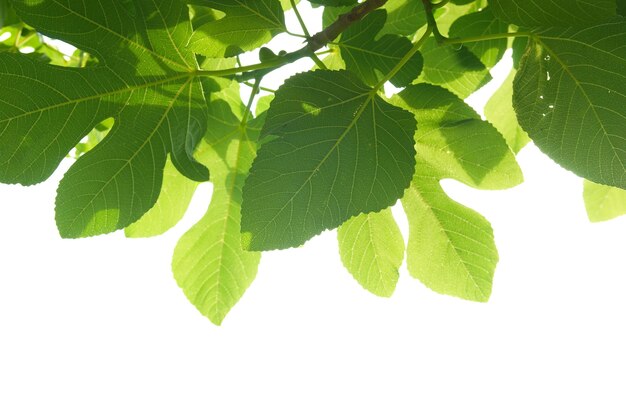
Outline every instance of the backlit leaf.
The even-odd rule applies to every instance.
[[[493,276],[498,259],[498,254],[495,246],[492,229],[488,221],[478,213],[450,199],[440,186],[438,177],[432,175],[433,171],[427,164],[419,165],[413,183],[401,200],[409,221],[409,236],[407,248],[407,266],[409,273],[434,291],[474,301],[487,301],[491,293]]]
[[[189,42],[189,47],[194,51],[200,54],[211,57],[233,56],[245,51],[254,49],[266,43],[275,35],[285,30],[283,9],[279,0],[204,0],[202,5],[216,9],[225,14],[222,18],[214,21],[208,22],[196,28]]]
[[[255,277],[260,259],[260,253],[244,251],[241,247],[240,216],[243,183],[255,154],[260,120],[251,121],[251,126],[241,125],[241,109],[231,97],[238,94],[237,84],[227,86],[210,94],[209,121],[213,129],[208,130],[205,138],[206,142],[197,153],[211,170],[214,187],[212,197],[207,211],[200,221],[181,237],[175,249],[172,264],[175,279],[187,297],[198,310],[216,324],[220,324],[226,315],[242,296]]]
[[[164,233],[177,224],[182,218],[187,210],[198,184],[179,173],[168,158],[163,173],[163,181],[160,193],[156,204],[136,222],[125,228],[125,233],[126,237],[136,238],[157,236]]]
[[[407,266],[411,274],[435,291],[475,301],[486,301],[490,295],[493,276],[498,257],[490,224],[479,214],[451,200],[441,188],[439,181],[444,178],[452,178],[472,186],[485,189],[499,189],[514,186],[522,181],[522,175],[513,155],[501,134],[460,99],[441,87],[423,84],[410,86],[393,98],[393,103],[414,113],[419,127],[415,137],[417,154],[416,173],[402,200],[409,222],[409,239],[407,249]]]
[[[512,102],[513,86],[513,80],[517,71],[512,70],[507,78],[500,87],[489,100],[484,109],[485,117],[502,133],[512,151],[515,153],[519,152],[530,140],[527,133],[520,127]]]
[[[593,222],[597,222],[606,221],[617,217],[626,214],[626,190],[614,187],[598,184],[585,180],[583,196],[588,217]]]
[[[404,240],[389,208],[379,212],[359,215],[350,219],[340,226],[338,230],[338,240],[341,259],[346,268],[365,289],[379,296],[387,297],[392,295],[399,277],[399,269],[404,257]]]
[[[465,98],[482,86],[491,80],[491,76],[483,63],[472,53],[466,47],[448,46],[438,45],[434,38],[429,38],[424,44],[421,50],[424,60],[424,65],[422,74],[418,80],[439,85],[446,88],[460,97]]]

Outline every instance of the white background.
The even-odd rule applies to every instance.
[[[210,185],[202,185],[186,218],[175,229],[156,239],[127,240],[120,234],[81,240],[60,240],[52,218],[55,187],[67,163],[46,183],[34,187],[0,186],[0,418],[477,418],[626,418],[625,268],[624,255],[625,218],[590,225],[583,210],[581,181],[529,146],[518,155],[527,182],[517,188],[496,192],[475,191],[452,182],[443,184],[454,198],[482,212],[493,224],[500,255],[491,301],[485,305],[434,294],[402,270],[397,292],[388,300],[367,294],[340,265],[334,232],[326,232],[301,248],[264,254],[257,280],[219,328],[213,325],[189,304],[170,275],[170,258],[177,238],[201,216],[210,198]]]

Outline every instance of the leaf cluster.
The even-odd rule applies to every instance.
[[[211,181],[214,189],[205,216],[180,239],[171,262],[175,279],[191,302],[214,323],[219,324],[254,280],[263,251],[298,246],[326,230],[337,229],[338,249],[345,267],[366,290],[384,297],[393,293],[405,259],[409,273],[434,291],[474,301],[488,301],[498,257],[491,225],[483,216],[448,197],[439,181],[451,178],[477,189],[511,188],[524,180],[515,156],[530,140],[560,165],[585,179],[584,197],[590,220],[603,222],[626,212],[626,0],[550,0],[542,2],[503,0],[308,0],[313,7],[323,7],[322,31],[311,34],[295,0],[136,0],[87,2],[75,0],[0,0],[0,182],[30,185],[45,181],[66,157],[76,159],[59,184],[55,212],[60,235],[72,239],[124,230],[127,237],[147,237],[165,233],[183,217],[199,183]],[[508,77],[486,104],[483,118],[463,101],[491,80],[490,70],[504,58],[509,49],[515,61]],[[264,77],[277,68],[308,57],[316,64],[309,71],[292,75],[276,90],[264,86]],[[302,49],[274,52],[267,44],[280,34],[303,38]],[[409,223],[408,242],[403,237],[390,208],[399,201]],[[242,66],[240,56],[258,50],[257,63]],[[252,88],[250,96],[242,99],[240,88],[244,83]],[[301,25],[297,31],[288,28],[289,14]],[[68,56],[57,40],[74,47]]]

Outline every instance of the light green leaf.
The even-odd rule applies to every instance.
[[[448,2],[445,6],[435,9],[435,17],[437,22],[437,26],[439,30],[444,36],[448,36],[450,29],[454,22],[463,16],[475,12],[477,12],[487,7],[487,0],[474,0],[476,1],[455,2],[459,4],[454,4],[454,2]]]
[[[346,68],[359,76],[365,83],[373,86],[383,77],[393,69],[412,48],[412,44],[407,38],[396,35],[388,34],[376,39],[378,32],[382,29],[387,16],[385,10],[378,10],[371,13],[363,19],[351,25],[342,35],[339,44],[342,57],[346,64]],[[418,53],[413,55],[400,71],[391,78],[390,82],[399,87],[408,85],[420,74],[423,64],[422,56]]]
[[[512,104],[513,82],[516,72],[515,70],[511,70],[510,74],[500,87],[489,100],[486,105],[484,111],[487,120],[493,124],[502,134],[510,147],[514,153],[518,153],[530,140],[527,133],[520,127]]]
[[[491,80],[491,76],[483,63],[465,47],[456,47],[439,45],[434,38],[429,38],[424,44],[421,50],[424,60],[424,65],[422,74],[418,80],[439,85],[444,87],[462,98],[466,98],[476,90]]]
[[[164,233],[176,225],[182,218],[187,210],[198,184],[179,173],[169,159],[164,167],[162,187],[156,204],[136,222],[125,228],[125,236],[131,238],[140,238],[157,236]]]
[[[626,73],[626,21],[621,20],[577,30],[571,29],[546,29],[535,34],[522,60],[514,82],[513,102],[520,124],[542,151],[568,170],[597,183],[626,188]]]
[[[468,105],[459,98],[441,87],[425,84],[411,85],[392,98],[392,103],[410,111],[415,114],[419,128],[415,135],[417,155],[420,161],[428,164],[440,178],[452,178],[474,187],[484,189],[501,189],[515,186],[523,181],[521,170],[503,137],[492,125],[485,121]]]
[[[285,26],[283,9],[279,0],[206,0],[201,4],[222,11],[225,15],[220,19],[206,23],[196,28],[189,42],[189,48],[195,52],[210,57],[234,56],[244,51],[249,51],[261,46],[269,41],[275,35],[286,30]]]
[[[493,276],[498,257],[490,225],[481,215],[449,199],[438,183],[442,178],[453,178],[474,187],[486,189],[497,189],[511,187],[523,181],[521,171],[501,134],[460,99],[441,87],[423,84],[408,87],[392,98],[392,103],[414,112],[419,128],[415,135],[417,155],[416,173],[402,200],[409,222],[409,239],[407,249],[407,264],[410,274],[438,292],[476,301],[486,301],[490,295]]]
[[[508,24],[496,18],[491,11],[491,8],[487,7],[477,12],[465,15],[455,20],[450,29],[449,36],[459,38],[485,36],[504,33],[508,32]],[[507,40],[503,38],[477,42],[471,42],[466,45],[470,52],[477,56],[487,68],[492,68],[502,57],[507,47]]]
[[[587,26],[605,21],[616,15],[616,5],[615,0],[544,0],[540,2],[509,0],[489,0],[495,14],[503,20],[517,25],[530,27],[539,26],[549,27],[560,26],[564,27],[575,26]]]
[[[172,267],[176,281],[192,304],[215,324],[220,324],[226,315],[242,296],[255,277],[261,257],[260,253],[244,251],[241,247],[240,216],[243,182],[255,155],[260,120],[251,121],[252,126],[241,125],[239,109],[232,98],[239,93],[236,84],[227,85],[221,84],[210,96],[209,118],[212,129],[208,130],[205,138],[206,144],[201,147],[198,154],[211,170],[214,187],[210,205],[203,218],[182,237],[175,248]]]
[[[318,71],[294,75],[278,90],[269,110],[263,135],[275,135],[279,137],[261,147],[245,184],[242,212],[242,227],[245,249],[264,250],[297,246],[326,229],[336,228],[351,217],[363,213],[379,211],[391,205],[402,195],[412,176],[415,161],[413,143],[415,120],[411,114],[387,103],[348,71]]]
[[[470,300],[483,302],[488,300],[491,293],[493,276],[498,259],[498,254],[495,246],[492,229],[488,221],[478,213],[451,200],[440,187],[438,177],[433,175],[434,170],[426,164],[419,164],[414,180],[402,199],[402,203],[409,221],[409,236],[407,248],[407,266],[409,273],[434,291]]]
[[[598,184],[585,180],[584,183],[584,190],[583,194],[586,210],[590,221],[595,222],[607,221],[622,215],[626,214],[626,190],[618,188]]]
[[[57,224],[62,237],[78,237],[106,233],[125,227],[137,220],[155,204],[161,187],[163,166],[169,153],[178,170],[194,180],[205,180],[209,177],[206,168],[193,160],[192,153],[206,129],[206,108],[201,85],[193,75],[197,65],[194,54],[184,48],[191,33],[188,7],[174,0],[161,1],[157,7],[152,0],[135,1],[131,10],[127,3],[103,0],[99,2],[14,1],[13,5],[24,20],[48,36],[66,41],[98,58],[99,66],[77,69],[43,65],[19,54],[0,54],[0,76],[7,87],[0,90],[0,182],[31,184],[45,180],[74,146],[101,121],[113,116],[115,124],[105,140],[79,159],[65,175],[58,189],[56,212]]]
[[[377,213],[362,214],[350,219],[340,226],[338,230],[338,237],[339,251],[343,264],[359,283],[367,290],[376,295],[386,297],[391,296],[394,292],[399,275],[399,269],[404,257],[404,240],[389,208]]]
[[[426,16],[422,2],[411,0],[389,0],[384,7],[387,12],[387,19],[383,27],[380,32],[381,36],[385,34],[394,34],[407,36],[412,35],[420,28],[426,24]]]

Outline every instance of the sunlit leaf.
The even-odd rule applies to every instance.
[[[338,240],[341,259],[346,268],[365,289],[377,295],[387,297],[393,294],[399,275],[399,269],[404,257],[404,240],[390,210],[387,209],[377,213],[362,214],[352,218],[340,226],[338,230]]]
[[[255,277],[260,259],[260,253],[244,251],[241,247],[240,216],[243,183],[255,155],[259,126],[263,117],[248,124],[241,124],[242,109],[232,97],[239,94],[237,85],[223,85],[210,94],[209,119],[212,129],[208,130],[205,138],[206,144],[201,147],[198,154],[211,170],[214,188],[210,204],[203,218],[182,236],[175,249],[172,264],[173,272],[177,282],[189,300],[204,315],[216,324],[220,324],[226,315],[242,296]]]
[[[158,200],[154,206],[136,222],[125,228],[125,236],[135,238],[156,236],[164,233],[177,224],[182,218],[187,210],[198,184],[198,183],[187,178],[178,171],[168,159],[165,166],[163,176],[163,181]]]
[[[418,80],[443,86],[460,97],[465,98],[492,79],[486,67],[479,59],[464,46],[443,46],[438,44],[433,38],[429,38],[421,50],[424,60],[424,65],[422,74]]]
[[[486,118],[501,132],[510,148],[516,153],[520,151],[530,140],[527,133],[520,127],[512,104],[513,82],[516,72],[512,70],[507,78],[486,104],[484,111]]]
[[[223,17],[217,20],[208,22],[196,28],[189,42],[189,48],[200,54],[212,57],[233,56],[245,51],[249,51],[266,43],[276,34],[285,31],[283,8],[279,0],[205,0],[201,4],[218,10],[224,13]]]
[[[583,196],[588,217],[593,222],[598,222],[610,220],[619,216],[626,214],[626,190],[619,188],[598,184],[585,180]]]
[[[499,189],[514,186],[522,181],[521,171],[501,134],[460,99],[441,87],[419,84],[407,88],[392,99],[394,103],[414,113],[419,127],[415,137],[417,154],[416,173],[402,200],[409,222],[409,239],[407,249],[407,264],[410,274],[437,292],[477,301],[485,301],[489,298],[493,276],[498,257],[490,224],[479,214],[451,200],[441,188],[439,181],[444,178],[452,178],[472,186],[485,189]]]

